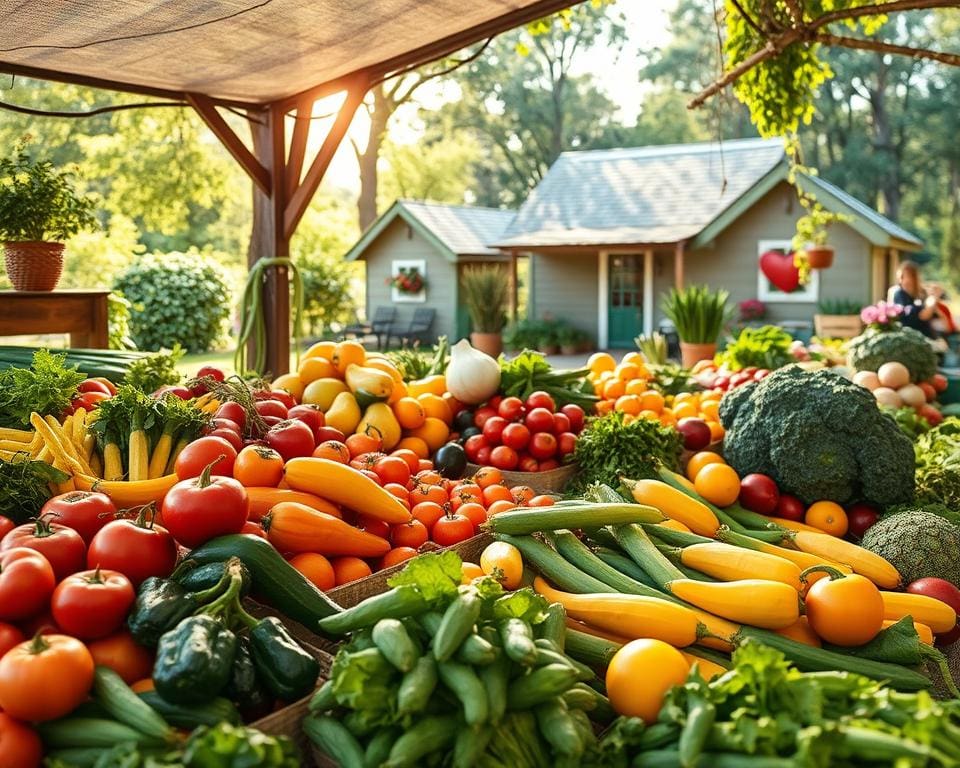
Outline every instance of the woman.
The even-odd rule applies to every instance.
[[[915,262],[905,261],[899,265],[897,272],[898,284],[893,293],[893,302],[904,307],[903,313],[899,318],[902,325],[913,328],[931,339],[935,335],[931,325],[931,320],[937,312],[937,298],[931,295],[926,297],[921,287],[919,269]]]

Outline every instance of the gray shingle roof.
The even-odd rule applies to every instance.
[[[398,203],[415,217],[453,252],[459,256],[472,255],[501,255],[499,251],[488,245],[501,237],[515,215],[516,211],[406,200],[402,200]]]
[[[501,238],[487,242],[506,247],[528,247],[558,245],[592,245],[642,243],[669,243],[693,237],[784,159],[783,143],[778,139],[744,139],[713,143],[640,147],[624,149],[563,152],[542,181],[531,194]]]

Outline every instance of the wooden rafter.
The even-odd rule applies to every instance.
[[[271,186],[271,174],[255,156],[237,134],[226,122],[217,110],[215,102],[207,96],[195,93],[189,93],[186,98],[214,134],[218,137],[225,147],[262,191],[269,194]]]
[[[286,195],[289,200],[296,190],[301,178],[307,143],[312,124],[312,108],[314,102],[309,99],[303,99],[297,106],[294,116],[295,122],[291,140],[286,172]]]

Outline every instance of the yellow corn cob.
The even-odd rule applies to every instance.
[[[31,430],[23,430],[11,428],[0,428],[0,440],[11,440],[23,443],[29,443],[35,438],[35,432]]]
[[[94,453],[90,458],[89,462],[94,475],[99,478],[103,478],[103,463],[98,453]]]
[[[165,431],[160,437],[153,451],[149,464],[148,475],[148,479],[155,479],[163,476],[168,463],[173,445],[172,435]]]
[[[167,464],[165,468],[164,475],[174,474],[175,469],[175,464],[179,455],[189,442],[186,438],[180,438],[172,450]]]
[[[130,481],[137,481],[149,479],[149,447],[146,435],[143,429],[135,429],[130,432],[129,441],[128,472]]]
[[[85,460],[90,463],[95,453],[96,443],[96,439],[94,435],[88,432],[84,435],[81,453]]]
[[[55,435],[59,443],[68,459],[67,463],[71,468],[84,474],[89,474],[90,469],[87,463],[80,455],[72,441],[70,432],[65,432],[59,421],[54,416],[46,416],[45,421]]]
[[[102,477],[109,481],[117,481],[123,479],[124,474],[120,449],[118,444],[113,442],[108,442],[104,448],[103,457],[103,470]]]

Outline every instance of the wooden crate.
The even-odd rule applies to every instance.
[[[521,472],[502,470],[503,482],[509,487],[524,485],[529,487],[539,494],[558,494],[562,492],[575,474],[577,470],[577,464],[566,464],[555,469],[542,472]],[[482,468],[478,465],[468,463],[465,476],[469,477]]]
[[[815,334],[821,338],[835,338],[848,339],[861,334],[863,325],[859,315],[831,315],[815,314],[814,319]]]

